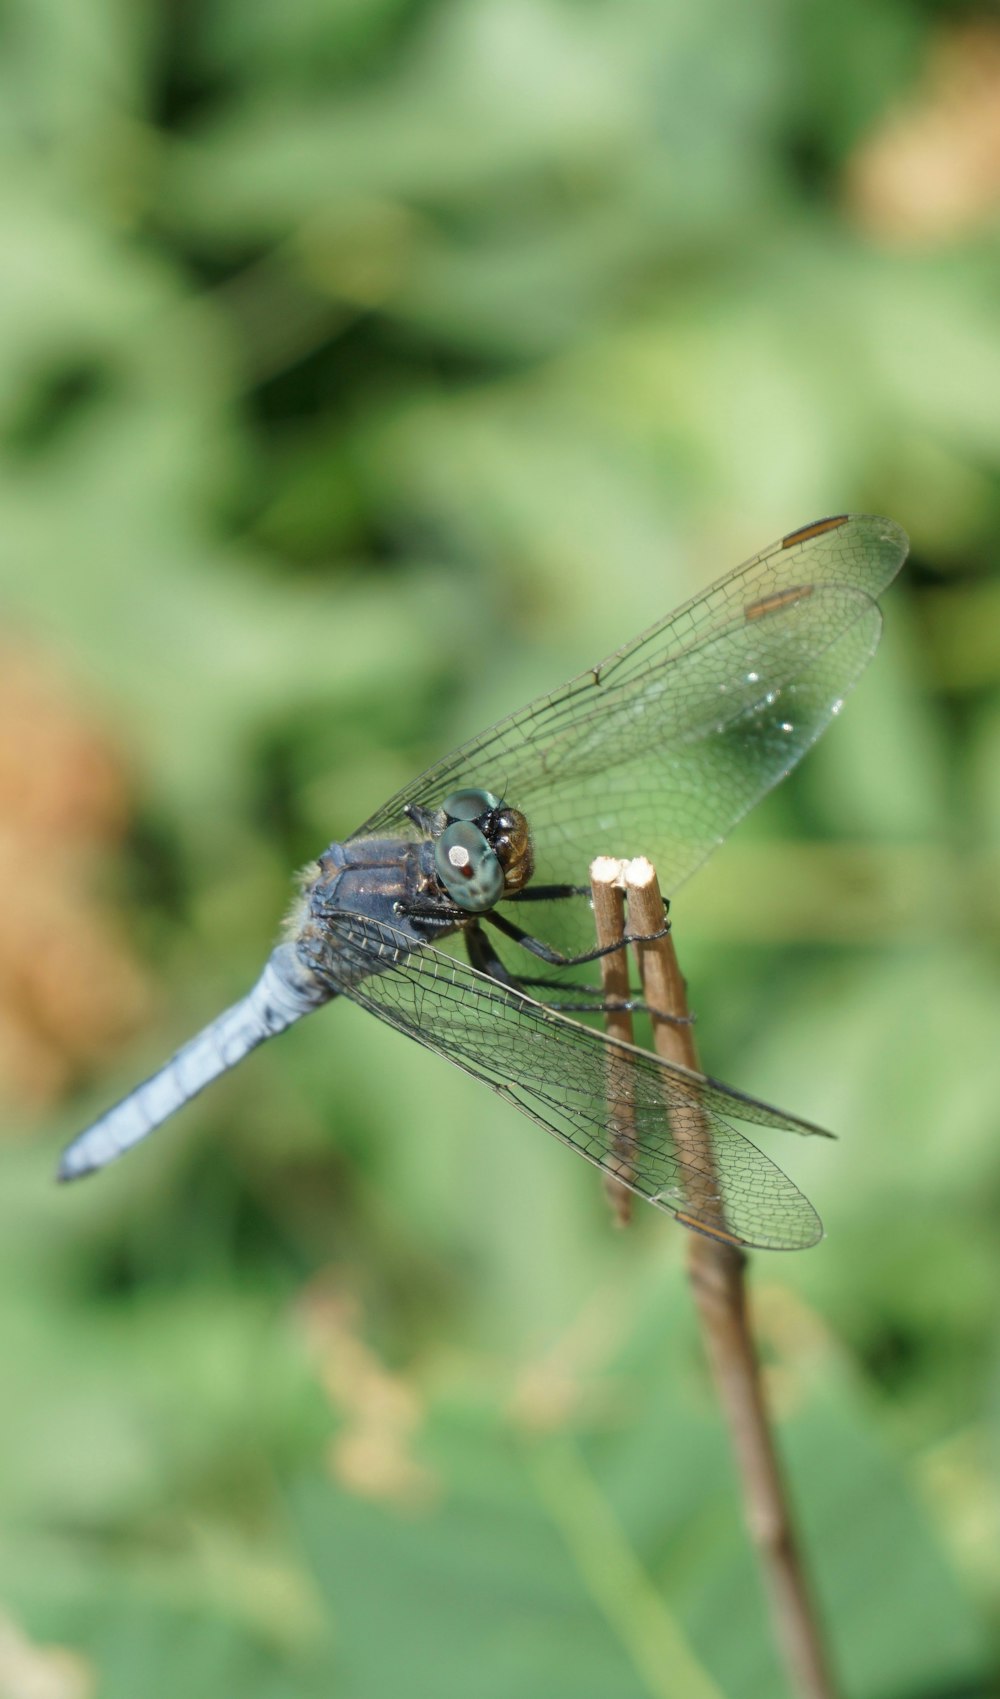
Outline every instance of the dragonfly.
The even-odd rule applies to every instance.
[[[904,531],[885,517],[849,514],[826,518],[792,531],[599,664],[490,727],[427,769],[345,841],[331,843],[303,873],[294,912],[254,988],[67,1146],[58,1178],[76,1180],[121,1156],[260,1043],[343,995],[464,1070],[641,1197],[692,1227],[740,1246],[801,1250],[823,1235],[817,1212],[798,1188],[735,1122],[807,1135],[824,1130],[714,1080],[615,1039],[576,1016],[602,1008],[598,988],[581,987],[580,972],[598,958],[586,870],[599,854],[652,860],[668,899],[757,801],[788,774],[833,719],[876,650],[882,625],[877,598],[898,572],[909,548]],[[694,1113],[707,1141],[702,1156],[675,1129]],[[623,1138],[631,1151],[625,1174],[620,1159]]]

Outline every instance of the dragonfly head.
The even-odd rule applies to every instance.
[[[503,804],[496,796],[486,790],[470,789],[449,795],[440,811],[442,826],[434,846],[435,870],[442,884],[455,904],[471,913],[484,913],[504,896],[521,890],[533,872],[533,857],[527,820],[519,811]]]

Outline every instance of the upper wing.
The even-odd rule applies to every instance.
[[[877,646],[882,619],[873,598],[890,582],[905,558],[908,542],[900,527],[886,519],[856,514],[818,522],[782,539],[593,669],[493,726],[440,761],[387,803],[356,836],[413,835],[404,804],[435,808],[449,793],[467,786],[488,788],[526,813],[535,849],[536,883],[586,884],[589,864],[596,854],[650,857],[668,893],[690,874],[753,805],[794,766],[835,714]]]
[[[628,1184],[635,1192],[689,1224],[730,1242],[775,1249],[803,1249],[822,1236],[821,1224],[811,1204],[773,1162],[730,1123],[731,1118],[799,1132],[818,1133],[822,1130],[634,1047],[612,1041],[430,947],[413,951],[412,941],[390,927],[354,913],[324,915],[324,941],[300,945],[318,978],[476,1077],[588,1159]]]

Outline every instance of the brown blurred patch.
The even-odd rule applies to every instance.
[[[845,177],[848,203],[861,222],[876,236],[901,244],[937,244],[956,240],[993,223],[1000,213],[1000,21],[983,19],[950,28],[934,40],[922,82],[908,106],[894,115],[856,154]]]
[[[428,1507],[436,1498],[437,1484],[433,1473],[410,1455],[410,1447],[424,1417],[424,1406],[416,1388],[384,1366],[361,1336],[359,1305],[337,1279],[327,1276],[309,1286],[300,1304],[307,1342],[321,1385],[344,1423],[327,1448],[330,1472],[348,1491],[413,1510]]]
[[[144,1018],[149,998],[136,964],[94,892],[100,859],[121,837],[129,813],[125,780],[108,736],[94,723],[50,657],[26,647],[0,649],[0,1091],[9,1099],[40,1108],[57,1099],[83,1067],[100,1057]]]

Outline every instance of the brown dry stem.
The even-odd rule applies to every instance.
[[[634,1175],[635,1136],[628,1126],[628,1106],[629,1087],[626,1069],[616,1065],[615,1052],[609,1052],[609,1099],[626,1108],[619,1110],[618,1121],[625,1120],[626,1126],[616,1131],[614,1152],[619,1174],[603,1173],[604,1189],[611,1205],[616,1226],[626,1227],[631,1219],[633,1194],[628,1183]],[[598,857],[591,866],[591,884],[598,944],[624,938],[625,921],[624,871],[627,864],[610,857]],[[603,957],[600,961],[603,995],[608,1003],[627,1003],[630,993],[627,952],[621,948]],[[632,1019],[628,1008],[612,1008],[604,1015],[608,1036],[629,1043],[633,1041]]]
[[[775,1629],[793,1689],[805,1699],[834,1699],[835,1692],[816,1611],[795,1533],[787,1490],[781,1470],[752,1334],[745,1282],[746,1255],[726,1227],[723,1201],[715,1185],[710,1133],[695,1103],[689,1109],[671,1111],[670,1124],[679,1152],[694,1157],[687,1202],[707,1231],[689,1233],[688,1270],[715,1384],[725,1414],[739,1474],[746,1518],[769,1596]],[[672,934],[635,946],[645,1001],[653,1012],[654,1044],[660,1057],[695,1072],[701,1071]],[[608,897],[616,875],[628,898],[630,934],[649,935],[662,927],[664,911],[654,868],[643,858],[619,864],[602,857],[591,869],[599,945],[607,945],[623,937],[621,911]],[[617,1012],[607,1018],[610,1035],[631,1040],[631,1017]],[[628,998],[620,986],[626,952],[616,951],[601,961],[620,964],[615,990],[605,994]]]

